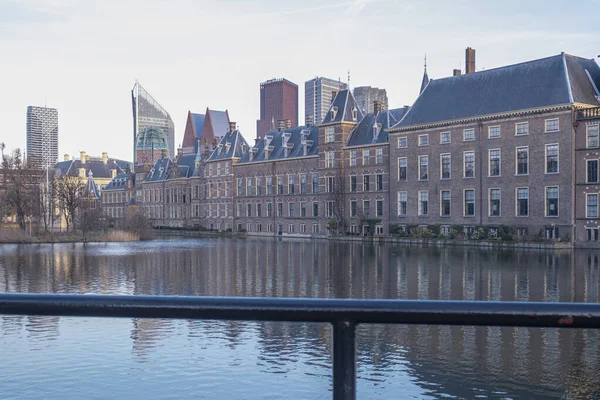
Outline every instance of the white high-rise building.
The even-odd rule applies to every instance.
[[[323,121],[330,106],[337,93],[347,88],[347,84],[340,81],[322,77],[317,77],[305,82],[305,123],[311,122],[315,124],[319,124]]]
[[[27,118],[26,131],[27,139],[26,154],[28,162],[36,164],[44,168],[52,168],[58,160],[58,110],[54,108],[31,106],[27,106]]]

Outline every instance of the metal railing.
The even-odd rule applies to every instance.
[[[355,334],[357,324],[404,324],[449,325],[580,328],[600,328],[600,304],[582,303],[544,303],[522,302],[388,300],[295,299],[277,298],[141,296],[60,295],[50,294],[0,294],[0,314],[14,315],[111,317],[213,320],[274,321],[331,323],[333,327],[333,399],[356,399],[356,385]]]

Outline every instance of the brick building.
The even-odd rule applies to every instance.
[[[267,132],[276,128],[272,125],[277,121],[282,121],[289,120],[289,126],[298,127],[298,86],[289,80],[281,78],[269,80],[260,84],[260,118],[257,122],[256,138],[263,138]]]

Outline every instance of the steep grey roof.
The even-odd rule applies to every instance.
[[[389,140],[388,132],[386,130],[399,122],[409,108],[407,107],[402,107],[402,108],[391,110],[385,110],[381,112],[376,116],[372,113],[367,114],[355,128],[350,132],[347,144],[348,147],[357,146],[363,146],[371,144],[387,143]],[[374,129],[376,123],[379,124],[377,130]]]
[[[337,123],[342,122],[359,122],[364,116],[363,112],[359,108],[357,103],[351,91],[347,89],[343,89],[337,94],[330,107],[324,119],[321,124]],[[356,111],[357,118],[353,118],[353,111]]]
[[[150,172],[146,178],[145,182],[151,182],[162,181],[168,179],[170,175],[171,169],[173,162],[170,158],[166,157],[167,158],[162,158],[156,161]]]
[[[570,104],[575,102],[598,105],[593,87],[587,75],[587,70],[597,86],[600,86],[600,70],[596,62],[564,54],[508,66],[453,77],[431,80],[402,120],[394,128],[435,123],[445,121],[457,120],[514,111]]]
[[[238,129],[234,131],[226,133],[215,150],[213,152],[207,161],[212,161],[236,158],[242,158],[249,149],[248,144]]]
[[[229,130],[229,120],[226,111],[208,110],[212,124],[214,135],[219,137],[225,135]]]
[[[184,155],[178,158],[176,162],[178,168],[178,172],[179,172],[177,177],[182,178],[189,178],[193,175],[195,167],[196,154],[187,154],[189,155]],[[176,178],[175,176],[170,178]]]
[[[429,81],[430,81],[427,73],[426,66],[424,72],[424,73],[421,85],[420,92],[418,93],[422,93],[425,89],[429,83]]]
[[[101,190],[103,191],[118,190],[124,190],[127,188],[128,182],[128,175],[125,173],[120,173],[106,186]]]
[[[112,176],[111,170],[117,170],[117,174],[124,172],[124,169],[119,165],[118,160],[113,159],[109,159],[105,165],[102,159],[93,158],[83,163],[79,160],[72,160],[59,162],[55,165],[55,169],[60,172],[60,176],[70,175],[68,176],[79,176],[79,169],[84,168],[86,176],[91,172],[95,178],[111,178]]]
[[[84,191],[84,197],[98,199],[100,199],[100,193],[98,187],[93,178],[93,174],[89,173],[87,182]]]
[[[269,160],[280,160],[288,158],[302,157],[306,157],[318,155],[318,128],[313,125],[309,126],[304,126],[286,129],[282,131],[277,130],[268,132],[263,139],[259,140],[252,149],[240,159],[237,165],[246,163],[259,162]],[[267,147],[270,149],[268,159],[265,151]],[[287,156],[285,149],[284,142],[286,143],[287,149]],[[304,152],[305,143],[307,150],[306,155]]]

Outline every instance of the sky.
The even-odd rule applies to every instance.
[[[249,142],[255,137],[259,108],[259,82],[274,78],[285,78],[299,85],[299,121],[304,122],[304,82],[318,75],[347,81],[349,70],[351,87],[370,85],[387,89],[390,108],[412,104],[418,94],[426,53],[428,74],[433,79],[450,76],[454,68],[464,68],[464,49],[469,46],[477,50],[477,71],[558,54],[564,52],[587,58],[600,56],[600,25],[597,21],[600,0],[582,0],[576,3],[542,0],[506,0],[501,2],[457,0],[247,0],[0,0],[0,140],[9,148],[26,148],[26,106],[31,105],[54,107],[59,110],[59,154],[79,155],[79,150],[96,157],[105,151],[112,157],[131,160],[133,131],[130,91],[137,79],[170,114],[175,124],[177,147],[181,144],[188,110],[203,114],[206,108],[226,110]]]

